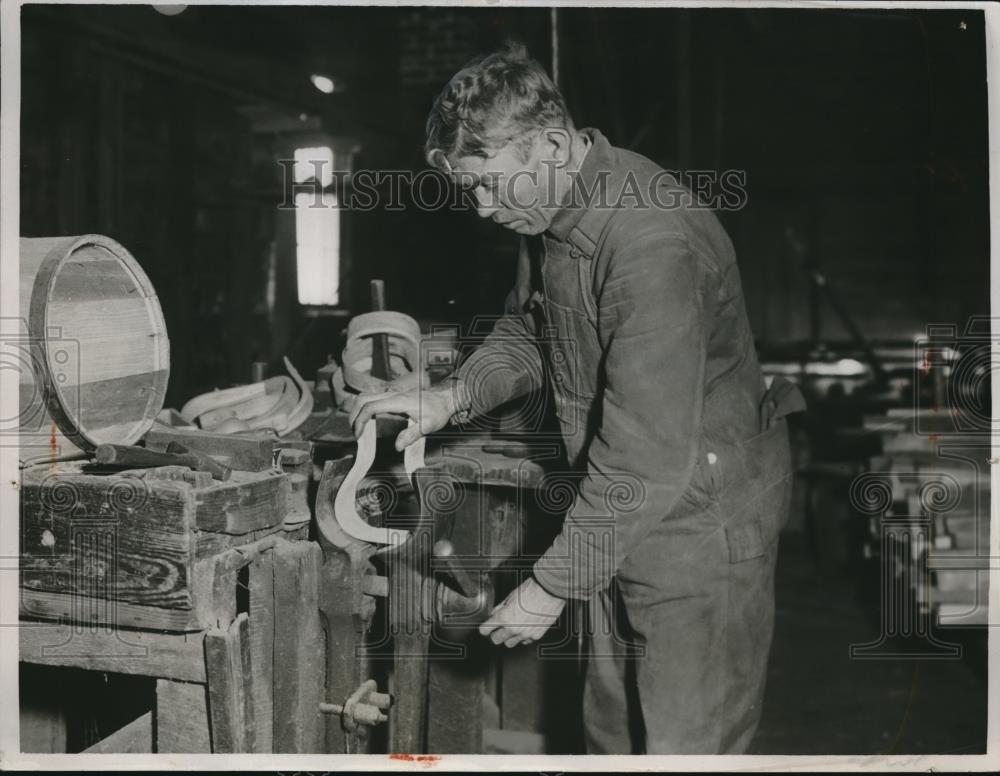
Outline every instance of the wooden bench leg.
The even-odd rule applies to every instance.
[[[211,753],[208,711],[207,688],[205,684],[184,682],[158,678],[156,690],[155,741],[156,751],[160,753]]]
[[[211,723],[212,751],[223,753],[252,753],[256,751],[256,730],[254,713],[253,682],[249,620],[246,613],[241,613],[227,629],[213,629],[206,632],[205,643],[206,672],[208,679],[209,712]]]
[[[324,724],[319,708],[324,694],[324,637],[321,625],[317,593],[322,552],[315,543],[297,542],[274,550],[274,566],[273,748],[275,753],[323,753]]]

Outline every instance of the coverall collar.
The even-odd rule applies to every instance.
[[[574,228],[578,226],[581,220],[588,209],[585,204],[586,197],[581,196],[581,189],[592,191],[599,171],[603,169],[611,169],[612,159],[612,146],[606,138],[599,130],[592,128],[583,128],[579,131],[590,139],[591,145],[579,169],[578,174],[573,177],[573,184],[568,203],[556,213],[547,230],[550,235],[560,241],[565,242]]]

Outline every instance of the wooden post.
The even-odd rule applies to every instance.
[[[210,629],[205,638],[206,662],[213,752],[232,753],[251,753],[255,751],[256,743],[253,696],[253,681],[249,624],[247,613],[241,613],[227,629]]]
[[[161,753],[208,753],[212,752],[209,727],[207,688],[205,684],[158,679],[156,688],[156,707],[155,722],[156,752]]]
[[[294,542],[274,549],[274,592],[273,747],[274,753],[320,753],[322,749],[322,723],[319,705],[323,701],[324,678],[324,642],[320,622],[317,596],[321,551],[318,544],[310,542]]]
[[[253,690],[257,751],[268,753],[272,752],[273,742],[273,665],[275,612],[274,569],[273,552],[267,552],[249,567],[250,609],[250,632],[251,652],[254,676]]]

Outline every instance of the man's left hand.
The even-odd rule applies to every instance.
[[[538,640],[555,622],[565,606],[566,600],[551,595],[540,586],[534,578],[530,578],[508,595],[506,599],[494,608],[488,620],[481,625],[479,630],[482,635],[490,637],[494,644],[510,647]]]

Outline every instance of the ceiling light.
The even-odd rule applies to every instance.
[[[325,75],[313,74],[310,79],[314,86],[320,91],[326,94],[332,94],[335,90],[335,84],[333,80]]]
[[[153,4],[152,7],[161,14],[168,16],[174,16],[179,14],[186,10],[187,6],[186,4]]]

